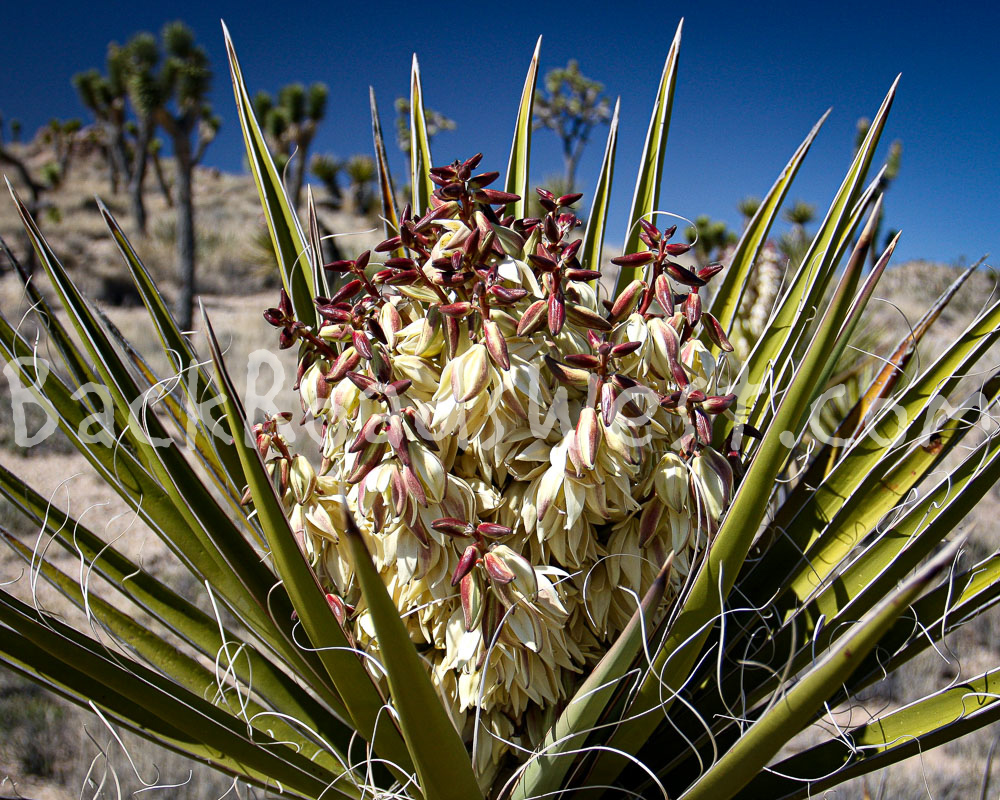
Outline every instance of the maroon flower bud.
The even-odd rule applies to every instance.
[[[347,372],[345,376],[353,382],[362,392],[368,393],[372,393],[376,391],[377,383],[375,380],[365,375],[355,372]]]
[[[561,331],[565,323],[566,315],[566,309],[565,302],[560,294],[553,293],[548,296],[548,325],[550,332],[553,336],[558,335]]]
[[[635,352],[641,347],[642,343],[640,342],[625,342],[612,346],[609,353],[614,357],[622,357]]]
[[[542,220],[543,232],[549,242],[558,242],[562,237],[556,222],[550,213]]]
[[[735,402],[738,396],[734,393],[723,396],[708,396],[702,404],[702,408],[709,414],[719,414],[730,408]]]
[[[479,557],[479,551],[476,545],[469,545],[464,551],[453,576],[451,585],[455,586],[465,578],[474,568]]]
[[[665,274],[659,274],[654,283],[654,290],[657,300],[664,311],[668,316],[672,316],[674,312],[673,293],[669,280]]]
[[[385,414],[374,414],[366,420],[354,441],[348,449],[348,453],[356,453],[361,451],[369,444],[375,441],[376,437],[382,432],[385,424]]]
[[[528,292],[524,289],[519,287],[509,288],[498,285],[489,286],[488,292],[495,297],[498,302],[504,305],[511,304],[527,296]]]
[[[568,264],[575,256],[583,244],[583,239],[575,239],[566,246],[561,255],[561,260],[564,264]]]
[[[486,186],[495,181],[499,176],[499,172],[491,171],[473,177],[468,180],[469,186],[473,188],[481,188]]]
[[[600,365],[600,359],[596,356],[589,354],[568,354],[563,357],[566,362],[572,366],[587,369],[597,369]]]
[[[684,310],[685,316],[689,324],[693,327],[697,324],[701,317],[702,313],[702,305],[701,298],[696,290],[692,290],[688,295],[684,303]]]
[[[645,234],[655,241],[658,242],[661,236],[660,231],[650,222],[640,217],[639,224]]]
[[[472,309],[472,304],[466,300],[438,307],[443,315],[450,317],[461,318],[469,314]]]
[[[558,264],[552,259],[546,256],[534,254],[528,254],[528,261],[533,265],[542,271],[549,272],[556,270],[558,268]]]
[[[687,253],[691,248],[690,244],[673,243],[675,244],[667,244],[665,248],[666,253],[671,256],[678,256]]]
[[[349,347],[337,357],[330,370],[325,376],[327,381],[332,382],[337,382],[344,378],[348,372],[354,370],[356,366],[360,363],[360,356],[354,347]]]
[[[476,532],[483,536],[490,538],[499,538],[511,535],[514,532],[509,527],[489,522],[484,522],[476,526]]]
[[[360,291],[363,285],[361,279],[352,279],[332,295],[330,299],[330,303],[336,303],[341,301],[350,299]]]
[[[606,332],[612,329],[612,323],[595,312],[585,307],[571,303],[566,306],[566,312],[570,319],[577,324],[588,328]]]
[[[412,385],[412,381],[409,379],[401,379],[390,383],[386,388],[386,395],[391,396],[399,396],[405,393]]]
[[[512,193],[489,189],[480,189],[473,193],[474,199],[478,202],[491,205],[507,204],[520,200],[520,196]]]
[[[611,322],[618,322],[629,316],[632,312],[639,300],[641,292],[645,289],[646,285],[642,280],[634,280],[626,286],[615,300],[611,308],[610,315]]]
[[[518,336],[528,335],[536,331],[543,325],[546,318],[547,300],[537,300],[530,305],[525,311],[518,323],[516,331]]]
[[[364,358],[371,359],[373,354],[370,341],[368,337],[364,332],[356,330],[352,330],[351,334],[353,344],[358,353]]]
[[[665,262],[665,268],[672,278],[685,285],[692,287],[699,287],[705,285],[705,281],[686,268],[673,262]]]
[[[566,207],[571,206],[577,202],[583,197],[583,193],[571,193],[559,197],[556,201],[559,206]]]
[[[735,349],[728,339],[720,323],[712,314],[705,312],[702,316],[703,327],[710,340],[715,345],[725,352],[731,352]]]
[[[487,350],[493,361],[503,370],[509,370],[510,364],[507,343],[499,327],[495,321],[491,319],[483,319],[484,339]]]
[[[407,465],[402,468],[402,476],[404,487],[404,491],[412,496],[420,506],[425,507],[428,505],[426,493],[419,479],[411,466]],[[429,543],[424,541],[425,546]]]
[[[702,445],[709,445],[712,440],[712,424],[711,419],[702,409],[698,408],[693,410],[693,421],[697,438]]]
[[[492,552],[488,552],[483,557],[483,563],[491,580],[500,585],[505,585],[512,582],[516,576],[509,566],[499,557]]]
[[[449,357],[454,358],[457,353],[460,335],[460,329],[458,320],[452,317],[445,317],[443,321],[444,323],[444,333]]]
[[[539,202],[543,209],[549,213],[556,211],[557,207],[556,199],[553,193],[541,188],[537,188],[535,190],[539,197]]]
[[[617,413],[616,405],[618,397],[618,391],[612,383],[608,382],[601,387],[601,406],[602,418],[606,427],[611,425],[614,420]]]
[[[408,442],[405,436],[403,426],[398,415],[393,415],[386,428],[386,436],[390,446],[398,459],[403,466],[408,468],[411,467],[411,461]]]
[[[396,249],[401,246],[401,236],[393,236],[381,242],[374,248],[375,252],[388,252]]]
[[[352,317],[351,312],[337,307],[332,304],[319,304],[317,301],[317,309],[324,320],[334,323],[345,323],[350,321]]]
[[[448,535],[466,538],[470,535],[469,528],[469,524],[460,519],[452,517],[444,517],[436,519],[431,522],[431,527],[438,532]]]
[[[698,269],[696,274],[703,280],[707,281],[724,269],[724,265],[720,262],[714,262]]]
[[[668,410],[678,409],[681,399],[683,395],[682,391],[678,390],[667,394],[661,397],[659,405]]]
[[[567,279],[577,281],[590,281],[599,279],[601,275],[600,271],[596,270],[578,269],[567,269],[564,273],[564,275]]]
[[[373,468],[379,464],[388,448],[385,441],[369,443],[361,452],[353,470],[347,478],[347,482],[352,485],[360,483],[368,474]]]
[[[342,273],[351,271],[354,267],[355,262],[350,260],[337,260],[323,265],[324,270],[332,272]]]
[[[621,266],[628,267],[636,267],[643,266],[650,263],[654,260],[654,254],[649,251],[643,251],[617,257],[611,259],[611,263]]]

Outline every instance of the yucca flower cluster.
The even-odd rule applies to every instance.
[[[338,538],[343,503],[360,522],[367,544],[414,641],[422,645],[436,684],[471,741],[475,714],[494,736],[477,736],[480,768],[496,763],[511,745],[534,745],[547,728],[545,712],[572,691],[584,666],[596,660],[634,614],[638,600],[670,557],[673,593],[680,589],[696,553],[703,550],[731,496],[734,464],[713,446],[715,418],[732,406],[736,395],[718,395],[720,365],[707,345],[733,350],[716,320],[702,309],[700,290],[722,268],[717,263],[692,272],[675,261],[690,246],[669,241],[674,233],[642,220],[642,251],[613,260],[621,266],[650,266],[651,283],[635,279],[611,300],[599,301],[601,274],[581,267],[576,255],[583,240],[573,237],[580,222],[570,208],[582,195],[556,196],[538,189],[545,217],[516,219],[503,212],[518,196],[487,188],[499,173],[474,174],[482,155],[430,171],[436,188],[431,209],[418,219],[405,209],[398,234],[368,253],[324,266],[340,282],[336,292],[315,301],[323,324],[315,331],[294,318],[287,296],[264,316],[281,331],[281,347],[300,345],[299,390],[304,412],[323,424],[322,462],[315,466],[302,455],[292,456],[272,421],[258,427],[258,444],[273,471],[294,528],[326,583],[337,618],[355,643],[376,647],[345,545]]]

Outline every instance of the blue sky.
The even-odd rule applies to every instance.
[[[895,262],[917,257],[948,261],[1000,252],[1000,84],[994,55],[1000,24],[998,4],[860,3],[593,3],[352,3],[174,2],[137,8],[135,3],[57,2],[43,7],[8,2],[3,13],[4,48],[0,49],[0,113],[22,119],[29,132],[52,117],[85,116],[68,81],[73,73],[102,64],[107,43],[176,19],[185,19],[208,50],[217,74],[212,99],[224,125],[205,160],[226,170],[240,170],[242,149],[224,57],[220,18],[230,27],[250,89],[277,89],[290,81],[325,81],[331,88],[330,109],[313,149],[343,156],[371,150],[367,89],[374,85],[387,132],[393,131],[392,99],[407,92],[411,54],[420,58],[426,104],[457,120],[458,130],[434,140],[435,161],[442,162],[484,151],[484,168],[505,169],[519,91],[536,38],[542,34],[542,71],[577,57],[584,73],[604,83],[611,98],[621,95],[622,115],[609,241],[619,241],[661,67],[679,18],[686,18],[661,203],[662,209],[689,217],[705,213],[738,225],[737,201],[745,195],[764,193],[813,124],[830,105],[834,109],[803,167],[791,195],[815,204],[822,216],[850,160],[856,119],[873,115],[898,72],[903,77],[885,138],[903,140],[902,174],[886,196],[887,225],[904,230]],[[554,135],[538,132],[533,160],[536,180],[561,169]],[[578,171],[586,190],[591,190],[607,130],[599,130]],[[403,175],[403,158],[392,153],[398,181]]]

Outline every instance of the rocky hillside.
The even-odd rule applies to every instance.
[[[125,189],[112,194],[106,166],[99,153],[83,144],[76,153],[59,188],[43,193],[39,220],[42,231],[81,287],[91,296],[111,304],[127,303],[131,296],[124,269],[97,208],[95,197],[99,197],[117,218],[164,292],[174,292],[175,211],[167,204],[150,167],[144,193],[149,221],[147,237],[135,237]],[[276,285],[273,255],[255,187],[249,174],[226,174],[216,169],[199,167],[194,180],[198,292],[207,295],[251,294]],[[318,213],[323,230],[338,235],[327,243],[333,252],[333,242],[349,251],[362,250],[381,238],[381,222],[332,209],[323,203],[323,189],[317,189]],[[27,245],[12,202],[0,197],[0,234],[19,257],[24,255]],[[51,148],[37,141],[22,146],[10,145],[10,149],[28,166],[30,174],[37,180],[53,157]],[[9,165],[0,165],[24,199],[28,199],[23,182]],[[173,183],[173,160],[163,158],[163,169],[168,187]]]

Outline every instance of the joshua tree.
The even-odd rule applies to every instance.
[[[410,113],[410,102],[408,98],[398,97],[395,102],[398,146],[403,153],[409,154],[410,148],[410,131],[409,127]],[[457,122],[432,109],[425,107],[424,112],[428,141],[430,142],[437,134],[443,131],[451,131],[457,129]]]
[[[310,173],[322,182],[328,193],[330,204],[339,208],[343,201],[343,195],[338,182],[339,175],[344,169],[346,165],[343,161],[333,156],[325,154],[315,154],[312,158],[310,164]]]
[[[206,149],[216,135],[219,123],[206,102],[212,74],[204,48],[195,45],[193,32],[180,21],[166,24],[161,35],[163,58],[156,80],[162,91],[163,102],[155,109],[154,121],[170,137],[176,164],[177,212],[177,258],[179,285],[176,316],[183,329],[191,327],[195,275],[195,247],[192,181],[195,166],[200,163]]]
[[[742,223],[745,228],[752,218],[757,212],[762,202],[760,198],[756,196],[746,196],[737,204],[737,208],[742,218]]]
[[[143,236],[146,232],[146,214],[143,193],[150,146],[156,126],[155,116],[167,99],[171,81],[176,80],[167,69],[158,74],[156,70],[161,58],[160,48],[154,35],[144,32],[134,36],[122,50],[125,85],[128,97],[136,117],[135,140],[128,188],[133,219],[137,230]]]
[[[348,190],[352,208],[355,213],[366,214],[371,207],[373,199],[372,184],[376,176],[376,166],[373,158],[366,155],[354,155],[349,158],[346,164],[345,170],[350,182]]]
[[[568,191],[573,191],[577,166],[594,126],[610,119],[609,99],[603,94],[604,85],[587,77],[580,72],[578,62],[571,59],[565,67],[552,69],[546,75],[544,81],[545,90],[536,92],[534,102],[535,124],[537,128],[545,127],[554,131],[560,139],[563,153],[565,185],[569,187]]]
[[[300,202],[308,160],[308,152],[319,124],[324,119],[328,95],[328,87],[321,83],[313,83],[308,89],[300,82],[283,87],[278,94],[276,103],[268,92],[259,92],[255,98],[255,111],[267,134],[275,154],[281,156],[281,169],[294,154],[295,161],[291,181],[291,196],[297,207]]]
[[[16,118],[10,120],[11,138],[14,143],[19,143],[21,138],[22,128],[22,124],[20,120]]]
[[[792,224],[792,229],[779,237],[778,249],[796,266],[805,254],[811,240],[805,227],[815,220],[815,206],[797,199],[792,206],[784,211],[783,215],[786,221]]]
[[[83,123],[78,119],[72,119],[64,121],[53,118],[42,132],[42,140],[53,148],[54,160],[50,163],[53,168],[47,170],[51,177],[46,182],[52,187],[65,180]]]
[[[736,234],[729,229],[725,222],[718,220],[713,220],[707,215],[701,215],[696,218],[694,227],[688,227],[685,232],[687,240],[693,244],[693,252],[699,262],[706,263],[719,254],[728,246],[735,243],[737,239]]]
[[[163,143],[160,138],[153,138],[150,142],[148,150],[160,190],[168,206],[174,208],[174,203],[171,188],[164,174],[160,156],[162,151]]]
[[[27,195],[26,207],[31,214],[37,218],[45,205],[43,195],[61,185],[68,171],[78,135],[82,126],[79,119],[64,121],[53,119],[43,131],[42,136],[45,142],[53,147],[54,159],[44,164],[40,170],[38,175],[34,175],[25,160],[15,153],[0,140],[0,163],[12,167]],[[25,249],[24,267],[28,273],[33,272],[36,262],[34,251],[29,244]]]
[[[106,61],[107,75],[103,76],[96,68],[74,75],[72,82],[83,104],[93,115],[104,136],[105,153],[109,169],[109,180],[112,194],[117,193],[120,185],[129,181],[130,168],[126,138],[126,54],[123,48],[114,42],[109,45]]]

